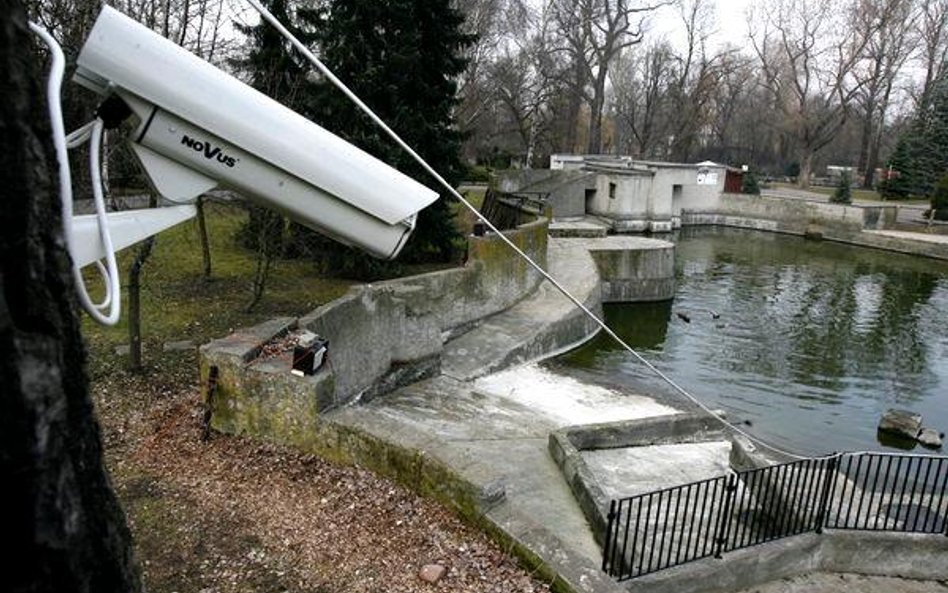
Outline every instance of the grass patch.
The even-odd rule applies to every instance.
[[[212,262],[212,277],[205,280],[197,220],[193,219],[157,235],[153,251],[146,263],[141,278],[141,309],[144,358],[146,366],[156,366],[155,352],[160,352],[165,342],[189,340],[198,345],[229,334],[241,327],[247,327],[278,316],[301,316],[321,305],[341,297],[356,281],[331,277],[319,271],[317,263],[304,259],[274,259],[263,298],[251,312],[245,309],[251,298],[252,281],[256,264],[256,254],[238,244],[234,237],[247,219],[247,212],[237,203],[208,201],[205,208]],[[122,313],[119,323],[113,327],[100,326],[86,315],[82,315],[82,329],[91,350],[91,370],[94,377],[105,375],[126,362],[113,353],[116,346],[128,343],[128,295],[126,286],[129,268],[139,248],[134,245],[118,254],[122,286]],[[470,234],[476,217],[461,204],[454,203],[457,226],[463,235]],[[84,270],[92,300],[101,300],[102,288],[98,273],[91,265]],[[454,264],[403,265],[403,274],[417,274],[447,268]],[[484,199],[484,191],[469,190],[464,193],[477,208]]]
[[[915,205],[926,205],[930,202],[924,198],[916,198],[900,200],[885,200],[877,191],[858,188],[852,188],[852,196],[854,202],[879,202],[883,201],[890,202],[894,204]],[[836,187],[816,186],[812,186],[805,191],[821,194],[827,196],[832,196],[836,190]],[[771,184],[772,188],[799,190],[800,188],[793,184],[776,182]]]
[[[318,306],[341,296],[355,282],[321,276],[313,263],[305,260],[274,260],[264,298],[252,312],[245,311],[251,296],[251,283],[256,262],[255,253],[236,244],[234,236],[247,217],[243,209],[233,204],[211,202],[206,205],[206,217],[211,250],[212,278],[204,279],[197,220],[190,220],[158,235],[151,256],[143,267],[141,297],[143,338],[146,349],[160,347],[162,342],[174,340],[191,340],[199,344],[227,334],[237,328],[255,324],[275,316],[305,314]],[[127,291],[124,286],[137,246],[121,251],[118,258],[123,284],[123,308],[121,320],[116,327],[99,326],[87,316],[83,316],[83,332],[94,354],[109,351],[117,345],[127,343]],[[97,274],[90,266],[86,271],[89,287],[100,288]]]

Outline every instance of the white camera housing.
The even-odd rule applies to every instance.
[[[438,194],[110,7],[104,6],[77,60],[76,82],[104,96],[115,94],[125,101],[141,121],[128,140],[156,190],[172,202],[189,203],[202,193],[216,187],[232,188],[260,205],[276,210],[304,225],[381,258],[395,258],[415,226],[417,213],[438,198]]]

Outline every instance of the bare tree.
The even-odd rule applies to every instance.
[[[867,40],[847,19],[853,12],[830,0],[776,0],[752,27],[750,37],[764,77],[763,83],[772,95],[775,105],[781,114],[783,131],[795,141],[800,163],[799,185],[804,188],[809,186],[814,156],[834,138],[849,116],[854,97],[863,84],[853,77],[853,68],[862,55]]]
[[[917,21],[917,32],[919,39],[919,57],[922,63],[925,73],[921,91],[917,97],[917,109],[925,109],[930,103],[931,93],[934,82],[943,74],[948,66],[948,0],[922,0],[920,4],[919,13]]]
[[[863,56],[854,69],[854,75],[860,86],[855,98],[860,111],[862,128],[859,158],[859,166],[863,173],[863,187],[872,188],[874,173],[879,161],[879,156],[886,120],[896,81],[910,55],[912,30],[914,26],[914,18],[911,0],[860,0],[854,6],[853,20],[861,27],[866,40]]]
[[[672,85],[674,76],[674,53],[669,43],[663,40],[645,47],[643,51],[626,52],[617,62],[613,77],[615,97],[615,113],[619,140],[617,144],[620,151],[641,158],[665,158],[666,139],[670,134],[668,129],[670,104],[669,89]]]
[[[657,2],[653,4],[643,4],[630,0],[553,0],[551,5],[553,18],[557,28],[562,50],[567,52],[574,67],[574,82],[577,95],[585,98],[589,108],[589,125],[587,153],[599,153],[602,148],[602,119],[605,102],[609,69],[624,49],[642,41],[646,17],[653,11],[670,2]]]
[[[686,45],[681,55],[676,56],[676,75],[670,90],[674,114],[672,129],[671,159],[685,162],[691,159],[695,144],[710,122],[714,98],[719,84],[723,77],[723,68],[731,64],[723,53],[710,53],[707,47],[707,41],[711,34],[713,21],[713,6],[705,0],[686,0],[681,6],[681,16],[686,35]]]

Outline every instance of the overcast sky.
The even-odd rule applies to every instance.
[[[711,0],[714,5],[717,30],[712,42],[717,45],[729,43],[743,47],[747,44],[747,29],[745,13],[747,7],[751,4],[751,0]],[[685,44],[684,25],[681,19],[679,8],[675,6],[669,6],[658,10],[654,16],[650,17],[651,28],[646,37],[646,42],[650,42],[659,36],[663,36],[677,46]]]

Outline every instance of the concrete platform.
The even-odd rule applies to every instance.
[[[559,220],[554,219],[550,224],[549,231],[551,237],[572,238],[599,238],[607,236],[610,226],[594,218],[579,218],[581,219]]]
[[[549,432],[582,421],[599,422],[670,414],[676,410],[643,396],[586,385],[531,364],[469,383],[444,376],[413,385],[363,406],[342,409],[330,415],[331,421],[375,435],[399,446],[413,449],[447,464],[462,477],[486,491],[503,491],[503,499],[487,512],[487,517],[534,551],[578,591],[618,591],[622,589],[600,571],[601,553],[584,515],[548,451]],[[726,463],[726,451],[719,462]]]
[[[617,498],[637,495],[700,480],[726,475],[729,471],[728,457],[731,445],[728,440],[702,443],[680,444],[585,451],[581,453],[586,463],[598,480],[605,493],[611,498]]]

